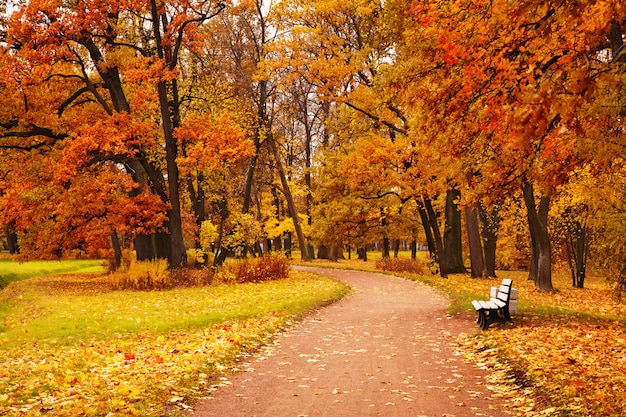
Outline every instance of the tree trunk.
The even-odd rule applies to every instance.
[[[330,255],[330,252],[329,247],[324,245],[320,245],[318,248],[318,252],[317,257],[319,259],[329,259]]]
[[[550,202],[550,198],[544,195],[540,199],[538,209],[535,202],[533,187],[530,182],[525,182],[523,186],[523,194],[524,200],[527,210],[528,223],[532,242],[531,270],[528,278],[535,282],[536,287],[543,291],[553,291],[551,271],[551,247],[548,229],[548,214]]]
[[[458,207],[458,203],[461,194],[459,189],[447,190],[446,197],[446,211],[444,237],[444,249],[446,256],[448,273],[466,273],[463,259],[462,246],[462,222],[460,211]]]
[[[285,171],[282,164],[278,150],[273,138],[269,137],[267,141],[268,142],[275,160],[276,165],[281,181],[290,216],[294,224],[294,227],[298,241],[298,243],[301,253],[301,259],[304,261],[309,261],[310,259],[305,238],[302,230],[294,200],[289,187]]]
[[[334,262],[337,262],[339,258],[340,259],[345,259],[343,253],[343,251],[341,246],[336,244],[332,244],[330,250],[330,255],[329,259]]]
[[[499,227],[500,218],[499,217],[498,208],[495,206],[489,214],[481,203],[478,207],[479,216],[482,226],[483,253],[484,253],[486,276],[489,277],[496,277],[496,257],[497,231]]]
[[[479,227],[478,214],[478,210],[474,207],[465,207],[466,227],[470,252],[471,274],[471,278],[480,278],[488,276],[485,266],[484,256]]]
[[[424,203],[418,201],[418,211],[425,234],[426,239],[429,252],[430,259],[433,259],[438,262],[438,256],[436,247],[428,214],[426,209]]]
[[[433,235],[433,239],[435,244],[436,250],[436,260],[438,261],[440,270],[440,274],[442,278],[448,278],[448,267],[446,255],[444,251],[443,242],[439,229],[438,220],[437,214],[435,212],[431,202],[429,199],[424,199],[424,203],[428,217],[429,222]]]
[[[410,248],[411,246],[411,258],[412,260],[416,260],[417,248],[417,242],[414,240],[412,240],[411,243]]]
[[[573,287],[578,288],[584,288],[584,283],[586,275],[586,262],[588,245],[587,244],[586,227],[581,225],[580,221],[573,221],[571,225],[569,225],[570,230],[566,239],[566,245],[568,264],[571,274]]]
[[[18,236],[12,227],[7,226],[6,228],[5,226],[5,232],[7,243],[7,247],[9,251],[10,254],[18,254],[19,252]]]
[[[383,238],[382,257],[384,259],[389,259],[390,257],[390,239],[386,236],[384,237]]]
[[[179,174],[177,162],[178,148],[173,134],[172,115],[170,111],[167,92],[167,86],[165,82],[158,83],[158,92],[160,104],[162,120],[162,127],[165,138],[167,174],[168,174],[167,180],[169,192],[169,198],[170,208],[168,211],[170,238],[171,245],[170,250],[170,266],[176,268],[186,264],[186,254],[183,235],[182,226],[181,205],[179,187]]]
[[[121,267],[122,263],[122,254],[121,247],[118,235],[116,231],[112,229],[111,237],[111,241],[112,247],[114,254],[114,266],[115,270],[117,270]]]

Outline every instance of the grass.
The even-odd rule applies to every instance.
[[[338,299],[350,291],[347,286],[334,280],[297,271],[287,279],[258,284],[220,285],[198,288],[186,288],[155,292],[112,291],[106,276],[89,274],[47,275],[12,283],[0,293],[0,322],[4,327],[0,332],[0,416],[36,416],[45,414],[59,416],[90,415],[132,415],[151,416],[172,415],[187,407],[186,403],[209,390],[214,381],[210,375],[235,368],[237,356],[256,350],[276,332],[307,311]]]
[[[104,272],[103,260],[74,260],[52,261],[33,261],[22,263],[18,263],[7,257],[0,257],[0,289],[6,287],[10,282],[23,280],[38,276],[53,274],[70,273],[100,273]]]

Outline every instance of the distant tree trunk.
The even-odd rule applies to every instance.
[[[266,106],[268,98],[267,87],[267,80],[261,80],[258,84],[258,91],[257,126],[253,136],[255,151],[249,162],[246,174],[246,180],[244,188],[244,195],[242,209],[242,213],[248,213],[252,199],[252,191],[257,163],[261,146],[261,132],[263,125],[267,119]]]
[[[436,249],[436,261],[438,262],[440,270],[440,274],[442,278],[448,278],[448,267],[446,255],[444,249],[443,241],[441,234],[439,230],[438,217],[429,199],[424,199],[424,203],[428,216],[428,220],[432,231],[434,244]]]
[[[482,278],[487,276],[485,265],[483,249],[481,242],[481,238],[478,217],[478,210],[474,207],[465,207],[466,226],[470,253],[471,273],[471,278]]]
[[[491,213],[488,213],[483,205],[479,204],[478,208],[480,220],[482,224],[482,228],[483,250],[484,254],[486,275],[489,277],[496,277],[496,254],[497,232],[500,220],[497,205],[492,209]]]
[[[292,234],[291,232],[287,232],[285,233],[284,242],[284,249],[286,257],[290,259],[292,258]]]
[[[393,245],[394,251],[394,258],[398,258],[400,247],[400,239],[395,239],[394,242],[394,247]]]
[[[206,218],[206,196],[202,184],[204,181],[204,174],[201,172],[197,172],[197,186],[190,176],[187,180],[187,188],[196,224],[199,230],[201,229],[202,223]],[[197,248],[199,248],[199,242],[197,242]]]
[[[389,259],[390,257],[390,239],[386,236],[384,237],[383,238],[382,257],[384,259]]]
[[[360,259],[364,261],[367,261],[367,249],[364,247],[360,247],[362,248],[357,248],[357,251],[358,259]]]
[[[329,260],[336,262],[340,259],[345,259],[343,253],[341,246],[336,244],[332,244],[330,248],[330,253]]]
[[[6,227],[5,229],[5,233],[7,242],[7,247],[9,251],[10,254],[15,254],[19,253],[18,237],[14,230],[10,227]]]
[[[416,240],[412,240],[411,243],[411,258],[412,260],[416,260],[417,248],[417,244]]]
[[[121,247],[118,235],[116,231],[112,229],[111,237],[111,241],[112,247],[114,254],[114,264],[115,270],[119,269],[121,267],[122,263],[122,254]]]
[[[446,210],[444,236],[444,249],[446,256],[448,273],[462,273],[466,272],[463,259],[462,242],[462,224],[461,213],[458,207],[458,203],[461,193],[458,189],[447,190],[446,197]]]
[[[571,274],[573,287],[584,289],[584,283],[586,275],[586,265],[588,249],[586,225],[585,227],[578,221],[574,221],[569,226],[568,234],[565,244],[568,260],[568,264]]]
[[[306,240],[305,239],[304,234],[301,228],[299,218],[293,197],[290,190],[285,171],[282,164],[278,150],[273,138],[268,138],[267,142],[268,142],[275,160],[276,165],[283,188],[283,192],[286,200],[288,209],[293,222],[301,254],[301,259],[304,261],[308,261],[311,259],[308,253]]]
[[[424,204],[422,202],[418,202],[418,211],[425,234],[428,248],[429,252],[429,258],[434,259],[438,261],[437,251],[429,218],[427,211]]]
[[[538,209],[535,202],[533,187],[531,183],[526,181],[523,186],[523,195],[525,204],[527,208],[527,214],[532,246],[531,265],[529,278],[535,282],[536,287],[543,291],[553,291],[551,271],[551,247],[548,229],[548,214],[550,203],[550,198],[546,196],[541,196]]]
[[[329,247],[324,245],[320,245],[318,248],[318,252],[317,257],[319,259],[329,259],[330,255]]]

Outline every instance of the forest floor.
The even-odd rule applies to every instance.
[[[425,285],[379,273],[307,267],[294,267],[303,270],[327,275],[347,283],[353,287],[353,293],[339,302],[314,312],[293,328],[277,336],[275,342],[241,365],[237,374],[221,376],[212,393],[195,405],[193,415],[197,417],[220,416],[320,417],[325,416],[486,416],[499,417],[509,415],[509,404],[491,384],[488,372],[467,359],[460,349],[458,334],[479,331],[474,318],[462,315],[451,316],[445,312],[450,302],[439,293]]]

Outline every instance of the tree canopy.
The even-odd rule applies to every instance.
[[[187,248],[214,250],[217,263],[229,255],[291,249],[293,236],[304,259],[310,259],[314,247],[363,248],[380,241],[386,256],[392,241],[419,242],[427,246],[442,275],[470,268],[473,276],[494,275],[496,268],[526,267],[539,289],[552,290],[551,270],[560,259],[571,265],[574,285],[582,285],[587,258],[616,272],[622,286],[626,285],[626,254],[623,162],[626,65],[626,6],[620,0],[530,1],[400,0],[231,1],[176,0],[130,2],[30,1],[5,7],[0,20],[0,219],[9,249],[24,259],[66,256],[73,252],[115,258],[118,265],[124,249],[133,249],[139,259],[168,258],[173,267],[185,265]],[[211,242],[200,243],[203,224],[213,230]]]

